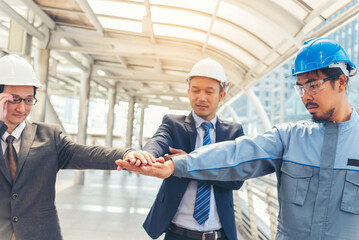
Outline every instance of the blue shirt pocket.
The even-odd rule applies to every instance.
[[[309,187],[310,181],[313,175],[313,167],[309,166],[306,166],[290,162],[283,162],[281,169],[281,178],[279,190],[279,196],[281,200],[285,200],[301,206],[303,205],[307,195]]]
[[[343,195],[341,205],[341,210],[355,214],[359,214],[359,172],[357,171],[352,171],[348,170],[346,174],[346,178],[344,186]]]

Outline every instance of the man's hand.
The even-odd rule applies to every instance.
[[[169,151],[174,154],[169,155],[165,155],[163,158],[167,161],[171,159],[170,158],[175,156],[182,155],[188,154],[186,152],[180,149],[176,149],[171,147],[169,147]]]
[[[124,161],[126,161],[130,163],[132,165],[138,166],[142,165],[146,166],[147,165],[151,165],[156,162],[156,160],[153,156],[153,155],[145,151],[134,151],[134,150],[126,153],[126,154],[124,157]],[[119,168],[118,170],[120,170]]]
[[[126,170],[137,173],[143,175],[151,176],[161,178],[167,178],[171,176],[174,172],[174,165],[172,160],[168,161],[162,163],[163,159],[159,158],[158,161],[150,166],[149,165],[143,166],[144,165],[139,166],[131,165],[128,161],[124,160],[117,160],[116,163],[118,166],[118,170],[126,169]]]
[[[0,120],[3,121],[4,121],[5,118],[7,114],[7,107],[8,101],[12,101],[13,100],[13,96],[11,94],[5,93],[1,93],[0,96]]]

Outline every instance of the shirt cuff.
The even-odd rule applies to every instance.
[[[180,155],[171,158],[174,164],[174,171],[173,175],[177,177],[184,177],[188,176],[188,172],[187,165],[188,167],[187,160],[188,159],[187,155]]]

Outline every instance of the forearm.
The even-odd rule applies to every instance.
[[[180,177],[184,177],[202,180],[237,181],[242,181],[247,179],[264,175],[276,171],[281,163],[282,146],[280,141],[274,136],[272,130],[272,133],[252,139],[246,138],[238,138],[234,141],[230,141],[213,144],[203,147],[187,155],[174,157],[173,159],[175,170],[173,175]]]

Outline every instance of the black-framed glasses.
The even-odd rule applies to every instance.
[[[301,85],[296,84],[294,87],[296,91],[300,97],[303,97],[305,92],[306,92],[310,95],[314,95],[316,94],[325,88],[324,82],[325,83],[326,81],[333,80],[333,78],[332,77],[328,77],[328,78],[317,80]]]
[[[27,105],[35,105],[37,103],[37,99],[34,97],[30,97],[22,98],[18,96],[13,95],[13,100],[9,102],[13,104],[20,104],[22,100]]]

